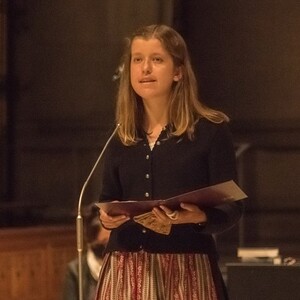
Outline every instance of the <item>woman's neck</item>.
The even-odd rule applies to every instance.
[[[150,135],[152,134],[157,135],[157,133],[160,133],[163,128],[168,124],[167,112],[160,112],[159,114],[149,113],[146,112],[145,120],[144,125],[144,129],[146,133]]]
[[[144,100],[145,117],[144,122],[144,129],[147,134],[147,136],[149,143],[152,143],[156,141],[160,134],[163,129],[168,123],[168,101],[165,99],[152,99],[150,100]]]
[[[155,116],[148,116],[146,119],[146,121],[144,127],[145,132],[146,132],[149,143],[152,143],[156,141],[161,133],[162,130],[164,129],[168,122],[167,123],[167,118],[163,117],[159,118],[155,118]]]
[[[146,132],[150,132],[156,128],[158,128],[157,127],[161,129],[167,125],[168,121],[168,105],[166,101],[158,101],[152,100],[154,101],[144,101],[145,117],[144,124],[144,128]]]

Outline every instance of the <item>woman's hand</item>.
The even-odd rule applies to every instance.
[[[177,211],[173,211],[168,208],[169,207],[163,206],[158,207],[160,208],[155,208],[152,210],[155,215],[160,222],[164,224],[176,224],[195,223],[195,224],[208,222],[207,221],[207,219],[206,215],[203,210],[202,210],[197,206],[193,204],[184,203],[180,203],[181,209]]]
[[[104,228],[109,229],[113,229],[118,227],[130,219],[129,217],[125,215],[111,216],[107,214],[104,210],[100,209],[100,220]]]

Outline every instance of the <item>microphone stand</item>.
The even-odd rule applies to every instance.
[[[83,300],[83,282],[82,265],[83,243],[83,219],[81,213],[81,208],[83,195],[85,191],[87,185],[89,181],[100,161],[108,145],[118,129],[120,125],[121,124],[117,124],[117,125],[113,132],[107,141],[102,150],[89,175],[84,183],[84,184],[81,190],[78,203],[78,209],[76,221],[77,246],[78,258],[78,282],[79,300]]]

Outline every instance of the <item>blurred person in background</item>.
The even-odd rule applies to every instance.
[[[99,273],[102,265],[102,261],[105,247],[109,237],[110,231],[102,227],[99,218],[99,212],[97,208],[92,205],[85,210],[87,211],[83,213],[84,217],[84,224],[86,247],[86,251],[83,255],[82,260],[83,294],[83,298],[87,300],[94,299]],[[78,258],[77,258],[68,263],[63,288],[63,300],[75,300],[79,299],[78,284],[79,286],[78,263]]]

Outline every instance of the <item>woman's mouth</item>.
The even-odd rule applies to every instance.
[[[149,78],[144,78],[146,79],[142,79],[138,82],[143,83],[152,83],[156,81],[156,80]]]

